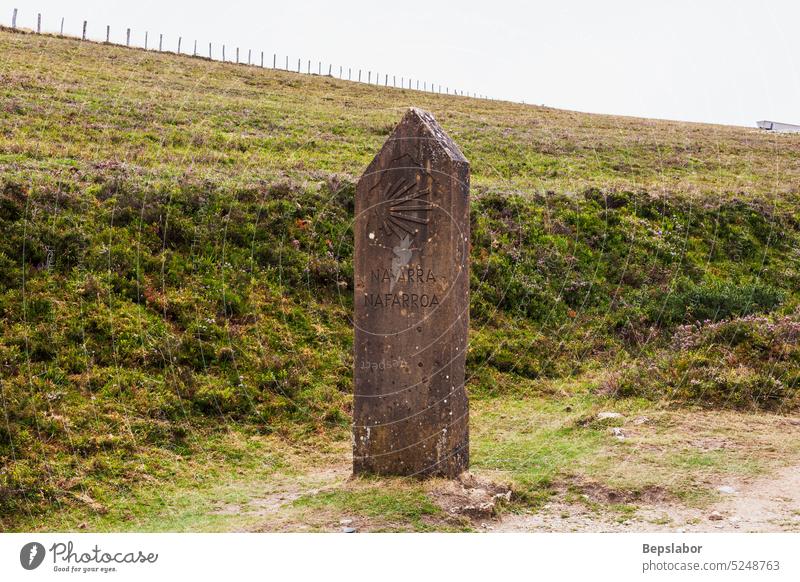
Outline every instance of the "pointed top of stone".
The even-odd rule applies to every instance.
[[[417,124],[440,144],[442,148],[453,161],[469,163],[454,141],[449,137],[438,123],[430,112],[414,107],[410,107],[399,124]]]
[[[390,151],[396,152],[398,143],[403,141],[401,150],[409,150],[406,146],[415,140],[422,140],[428,144],[432,143],[439,147],[428,149],[442,153],[442,158],[457,163],[470,164],[457,145],[445,132],[430,112],[414,107],[410,107],[385,142],[382,148],[371,162],[365,173],[368,174],[375,170],[384,154]],[[438,158],[438,154],[433,155]]]

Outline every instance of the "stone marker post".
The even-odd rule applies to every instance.
[[[358,182],[355,205],[354,380],[354,473],[454,477],[468,468],[468,403],[464,384],[469,308],[469,162],[428,112],[410,108]]]

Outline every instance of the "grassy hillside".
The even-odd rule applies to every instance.
[[[469,390],[475,402],[532,398],[619,398],[662,406],[683,404],[781,412],[797,407],[800,375],[800,136],[768,134],[751,129],[614,117],[416,92],[3,30],[0,34],[0,393],[0,525],[13,528],[54,508],[112,498],[144,479],[162,484],[181,475],[177,460],[200,470],[233,458],[252,464],[252,452],[220,434],[272,434],[292,444],[346,439],[351,400],[353,186],[408,105],[430,110],[472,163],[472,279]]]

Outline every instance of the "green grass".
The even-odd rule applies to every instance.
[[[315,512],[321,511],[332,512],[336,515],[358,516],[378,521],[378,525],[370,528],[374,531],[395,531],[407,528],[413,531],[427,531],[432,529],[432,519],[442,516],[442,509],[429,498],[422,485],[418,483],[404,484],[398,487],[383,483],[374,485],[367,484],[361,487],[335,490],[304,496],[294,502],[294,507]]]
[[[409,105],[430,109],[472,163],[469,389],[473,401],[486,408],[487,422],[475,432],[474,463],[480,470],[508,472],[534,500],[542,498],[567,467],[615,480],[611,466],[628,445],[614,441],[610,454],[605,427],[577,423],[599,406],[640,407],[705,401],[714,408],[787,411],[797,408],[797,340],[800,222],[796,201],[800,176],[800,138],[729,127],[582,114],[540,107],[421,93],[0,29],[0,407],[0,527],[13,530],[59,512],[87,512],[74,489],[111,508],[116,498],[142,521],[105,518],[96,527],[156,527],[147,515],[168,511],[196,481],[175,477],[183,463],[208,463],[209,435],[230,430],[270,437],[299,446],[315,439],[336,441],[348,427],[352,403],[352,200],[357,179]],[[128,496],[144,475],[177,488],[165,505]],[[206,505],[194,499],[172,525],[201,528]],[[724,374],[702,355],[723,359],[733,344],[736,374]],[[686,351],[674,343],[685,325],[699,338]],[[491,408],[532,416],[507,427]],[[729,322],[732,335],[716,337],[719,319]],[[601,369],[601,381],[583,382]]]
[[[727,469],[731,467],[730,461],[725,453],[719,451],[698,453],[694,451],[683,451],[674,454],[671,464],[677,469]],[[738,472],[751,473],[758,473],[760,469],[757,460],[750,460],[750,462],[739,465],[737,463],[736,468],[745,469]]]
[[[63,504],[46,516],[32,515],[20,517],[17,528],[23,530],[66,531],[139,531],[156,532],[227,531],[255,528],[267,521],[286,496],[290,498],[294,491],[315,486],[327,477],[316,477],[316,469],[328,465],[342,455],[346,442],[342,433],[335,439],[310,438],[304,447],[294,446],[282,440],[236,430],[220,434],[195,435],[194,442],[184,455],[162,456],[152,449],[143,450],[137,459],[139,474],[127,476],[110,491],[108,471],[92,481],[74,479],[68,491],[73,502]]]
[[[536,509],[558,492],[572,492],[575,501],[587,502],[596,510],[625,512],[622,506],[676,500],[700,507],[716,499],[716,491],[708,483],[723,483],[757,477],[796,459],[800,436],[796,431],[782,432],[779,417],[738,412],[708,412],[695,409],[669,410],[642,399],[619,400],[593,396],[584,392],[601,379],[594,378],[559,386],[561,391],[573,394],[566,398],[530,398],[519,400],[496,398],[473,402],[472,429],[472,469],[513,484],[516,499],[523,507]],[[610,411],[622,413],[622,418],[598,420],[597,413]],[[622,428],[626,438],[617,440],[610,430],[614,426]],[[588,502],[584,493],[597,499]]]
[[[576,426],[576,420],[593,406],[587,399],[556,402],[536,400],[489,402],[476,404],[482,422],[473,422],[471,463],[474,469],[507,474],[516,484],[516,495],[530,505],[536,505],[549,497],[554,480],[565,475],[564,468],[574,466],[575,462],[597,454],[606,439],[604,431],[591,428],[586,429]],[[573,408],[571,413],[564,413],[567,407]]]
[[[538,511],[545,502],[561,495],[564,501],[586,507],[598,518],[622,522],[634,518],[639,507],[654,503],[680,503],[701,508],[720,498],[714,485],[751,480],[800,457],[800,432],[780,433],[780,416],[733,412],[715,413],[699,410],[663,411],[641,400],[618,401],[584,395],[565,398],[511,400],[503,398],[478,399],[472,405],[472,471],[483,478],[512,485],[513,499],[501,509],[512,513]],[[115,484],[105,472],[92,481],[76,480],[70,491],[73,497],[56,511],[19,518],[15,529],[49,531],[341,531],[343,518],[360,531],[471,531],[479,526],[465,517],[449,515],[437,502],[442,484],[399,478],[367,478],[349,479],[349,440],[346,431],[291,440],[236,431],[218,435],[199,435],[183,456],[160,456],[152,449],[142,450],[140,473]],[[598,412],[613,410],[625,416],[612,422],[592,420]],[[609,431],[612,425],[622,427],[628,435],[625,441],[616,440]],[[727,446],[718,450],[703,450],[704,443],[724,439]],[[581,393],[575,385],[560,385],[561,390]],[[647,423],[635,424],[646,415]]]

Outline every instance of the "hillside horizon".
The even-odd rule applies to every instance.
[[[232,59],[210,58],[200,54],[180,53],[170,50],[158,50],[153,47],[147,47],[136,45],[127,46],[113,41],[109,42],[91,38],[83,39],[78,36],[47,31],[37,32],[33,29],[22,26],[12,27],[0,25],[0,31],[28,34],[78,41],[88,43],[125,48],[129,50],[138,50],[167,55],[192,58],[216,63],[270,70],[298,74],[305,74],[318,77],[326,77],[343,81],[362,84],[362,82],[337,76],[334,72],[330,75],[324,73],[306,72],[302,68],[298,71],[279,66],[273,67],[265,63],[264,67],[254,63],[236,62]],[[523,100],[519,101],[467,93],[462,95],[453,93],[449,96],[458,96],[514,105],[528,106],[543,109],[551,109],[568,113],[614,117],[626,119],[645,121],[661,121],[688,124],[717,126],[741,129],[759,129],[755,121],[750,125],[742,125],[664,117],[651,117],[629,114],[616,114],[599,111],[593,111],[578,109],[571,109],[554,105],[538,104]],[[384,87],[379,81],[368,84],[376,87],[421,92],[442,95],[433,90],[426,91],[422,89],[398,87],[394,85]]]

